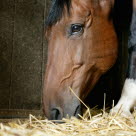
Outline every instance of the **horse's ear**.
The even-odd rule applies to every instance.
[[[106,14],[110,13],[111,9],[114,5],[114,1],[116,0],[100,0],[100,5],[104,13]]]
[[[113,8],[115,1],[116,0],[100,0],[100,2],[101,6],[105,6],[107,4],[112,6]],[[133,0],[135,1],[136,1],[136,0]]]

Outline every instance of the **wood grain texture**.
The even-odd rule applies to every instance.
[[[42,106],[42,86],[47,57],[47,43],[45,39],[45,21],[47,13],[48,2],[49,0],[10,0],[1,0],[0,3],[0,109],[19,109],[40,110],[41,112]]]
[[[10,92],[11,76],[12,60],[12,56],[13,38],[13,30],[14,24],[13,26],[14,6],[14,2],[13,0],[7,1],[9,0],[1,0],[0,3],[0,109],[5,109],[9,108],[9,102]]]
[[[43,51],[43,34],[44,8],[45,8],[44,4],[44,0],[39,1],[37,0],[21,0],[23,1],[17,0],[19,1],[15,1],[15,21],[14,36],[13,55],[12,60],[13,64],[12,69],[12,85],[10,109],[40,109],[41,105],[42,77],[42,73]]]
[[[35,116],[39,116],[40,114],[40,116],[44,114],[43,113],[41,110],[26,110],[20,109],[22,110],[17,109],[15,110],[11,109],[13,110],[0,110],[0,119],[12,119],[13,117],[13,119],[17,118],[15,119],[20,118],[29,118],[30,113],[31,114]]]

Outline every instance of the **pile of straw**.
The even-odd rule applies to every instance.
[[[64,119],[60,121],[50,121],[47,119],[42,119],[42,117],[38,118],[32,115],[30,115],[28,120],[23,121],[19,120],[15,120],[11,122],[5,123],[7,124],[0,123],[0,136],[136,136],[136,111],[134,111],[133,115],[133,119],[123,117],[119,115],[120,111],[114,115],[106,113],[105,107],[106,95],[104,95],[104,105],[103,112],[94,116],[91,116],[92,110],[89,109],[85,104],[74,92],[71,88],[70,89],[75,96],[86,108],[87,109],[83,116],[79,115],[80,119],[75,118],[73,117],[69,119]]]
[[[136,111],[134,111],[133,116],[135,118],[126,118],[119,115],[119,112],[113,115],[105,112],[105,105],[106,95],[104,95],[104,105],[103,112],[94,116],[91,116],[92,111],[87,107],[83,101],[79,98],[78,97],[71,88],[69,88],[71,91],[75,96],[86,108],[87,109],[83,116],[79,115],[80,119],[75,118],[73,117],[69,119],[64,118],[63,120],[59,121],[50,121],[47,119],[37,118],[33,115],[29,115],[29,119],[24,121],[19,120],[15,120],[11,122],[5,123],[7,124],[0,123],[0,136],[136,136]]]
[[[81,116],[80,115],[81,119],[77,119],[73,117],[70,119],[64,119],[61,121],[50,121],[46,119],[39,118],[39,119],[32,115],[29,116],[29,119],[24,121],[18,120],[4,124],[0,123],[0,136],[136,136],[136,121],[135,116],[136,118],[136,112],[134,112],[134,120],[130,119],[117,115],[111,115],[107,113],[104,112],[99,114],[92,117],[91,117],[89,112],[88,111],[83,115],[85,116]]]

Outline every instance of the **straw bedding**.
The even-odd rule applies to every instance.
[[[118,114],[114,115],[111,115],[105,112],[99,114],[91,117],[90,113],[91,112],[87,110],[84,116],[80,116],[81,119],[77,119],[73,117],[70,119],[64,119],[61,121],[50,121],[46,119],[42,119],[41,117],[36,117],[32,115],[29,116],[29,119],[23,121],[19,120],[14,120],[11,122],[6,123],[6,124],[1,122],[0,127],[0,136],[136,136],[136,112],[133,113],[134,119],[130,119],[123,117],[119,116]]]

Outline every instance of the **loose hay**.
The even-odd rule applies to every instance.
[[[104,101],[104,105],[103,112],[94,116],[91,115],[93,109],[90,110],[83,102],[74,92],[71,88],[69,88],[75,96],[87,109],[83,116],[79,115],[80,119],[75,118],[73,117],[69,119],[64,118],[63,120],[57,121],[51,121],[47,119],[43,119],[40,117],[36,118],[35,116],[31,115],[29,115],[29,119],[24,121],[18,120],[6,123],[1,122],[0,125],[0,136],[136,136],[136,112],[135,110],[133,114],[134,118],[132,119],[120,116],[118,111],[118,113],[114,115],[110,114],[109,114],[105,112],[105,102],[106,96],[105,94]]]
[[[32,115],[29,116],[29,119],[24,121],[18,120],[6,123],[7,124],[0,124],[0,136],[136,136],[136,112],[133,113],[134,117],[134,120],[119,116],[120,115],[114,115],[114,116],[104,112],[92,117],[88,120],[89,115],[88,111],[85,115],[80,117],[83,119],[77,119],[73,117],[70,119],[64,119],[61,121],[50,121],[46,119],[38,118]]]

